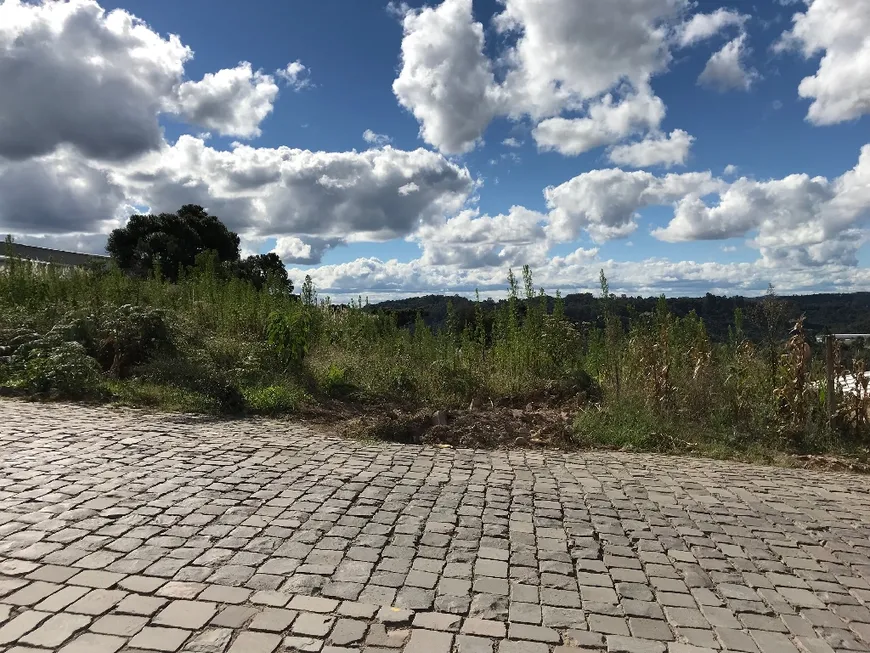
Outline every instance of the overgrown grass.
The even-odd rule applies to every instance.
[[[475,319],[462,326],[451,311],[444,328],[434,331],[420,319],[409,328],[399,327],[394,315],[368,311],[361,300],[339,308],[319,299],[309,280],[297,297],[272,284],[258,290],[244,281],[222,278],[208,257],[172,284],[160,277],[134,278],[115,268],[62,270],[14,260],[0,271],[0,385],[36,396],[88,398],[181,411],[281,415],[326,398],[365,403],[395,402],[415,410],[465,407],[474,399],[504,400],[522,406],[526,400],[585,398],[575,420],[577,446],[600,445],[639,450],[761,457],[777,451],[843,451],[867,448],[867,387],[837,395],[837,416],[829,426],[822,393],[820,358],[797,324],[789,339],[769,328],[770,337],[760,344],[748,341],[738,311],[728,343],[712,343],[698,316],[674,317],[663,300],[653,314],[635,314],[626,322],[611,310],[613,300],[602,272],[602,323],[578,326],[565,319],[560,297],[550,303],[526,267],[520,280],[508,274],[508,300],[486,317],[479,302]],[[849,364],[862,370],[863,358],[858,356]]]

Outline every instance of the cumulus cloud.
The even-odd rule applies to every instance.
[[[688,47],[713,37],[728,27],[735,26],[743,27],[749,16],[730,9],[721,7],[711,13],[705,14],[695,14],[678,28],[676,34],[676,44],[681,47]]]
[[[542,122],[537,129],[543,147],[569,154],[616,141],[634,129],[616,129],[599,115],[613,112],[614,97],[623,96],[627,112],[640,100],[665,108],[649,89],[650,77],[665,70],[670,60],[670,32],[691,6],[688,0],[638,0],[632,4],[630,21],[620,3],[602,0],[578,4],[575,0],[502,0],[503,10],[493,17],[493,24],[506,45],[493,61],[486,55],[483,26],[473,18],[471,0],[444,0],[439,6],[413,10],[404,4],[393,9],[403,18],[402,67],[393,87],[399,102],[413,112],[419,123],[422,139],[449,154],[468,152],[480,142],[489,123],[498,116]],[[567,135],[572,143],[565,148],[558,147],[558,136]],[[563,112],[588,112],[584,117],[564,117]],[[497,81],[493,73],[495,66],[502,73]]]
[[[870,25],[870,13],[865,2],[852,0],[807,0],[808,10],[794,14],[792,29],[784,34],[776,47],[780,51],[794,47],[808,58],[823,52],[816,74],[803,78],[798,88],[799,97],[812,100],[806,119],[816,124],[827,125],[855,119],[870,112]]]
[[[131,168],[122,175],[127,191],[138,203],[160,210],[175,210],[183,196],[212,209],[237,231],[263,236],[302,235],[351,240],[381,241],[408,235],[421,225],[459,212],[474,189],[475,183],[467,169],[449,161],[439,154],[426,150],[403,151],[388,147],[360,152],[316,152],[285,147],[257,148],[236,143],[231,150],[215,150],[193,136],[182,136],[177,143]],[[417,188],[408,193],[410,183]]]
[[[173,145],[165,142],[157,120],[161,113],[175,113],[216,133],[246,138],[257,135],[279,92],[275,76],[254,70],[249,63],[205,75],[198,81],[184,81],[184,65],[192,53],[174,36],[164,38],[126,11],[104,12],[94,0],[75,0],[37,4],[7,0],[0,4],[0,199],[0,229],[21,235],[48,237],[104,234],[135,210],[174,211],[184,203],[200,203],[251,242],[284,237],[281,247],[289,260],[315,262],[328,248],[344,242],[405,237],[421,226],[457,214],[477,187],[468,170],[424,148],[408,152],[383,146],[364,152],[315,152],[284,147],[258,148],[236,143],[227,151],[206,146],[205,139],[183,134]],[[298,87],[307,69],[295,61],[278,75]]]
[[[579,108],[586,100],[598,97],[615,86],[627,82],[638,89],[645,86],[652,75],[664,70],[670,60],[667,39],[667,26],[688,9],[689,3],[683,0],[638,0],[632,3],[629,15],[623,4],[609,0],[597,0],[582,3],[575,0],[503,0],[504,9],[495,19],[495,26],[501,33],[517,37],[517,42],[503,55],[509,66],[504,83],[508,111],[514,116],[527,114],[536,119],[556,115],[566,108]]]
[[[370,129],[362,137],[374,147],[363,152],[321,152],[285,147],[264,148],[235,142],[227,151],[207,146],[205,138],[187,135],[166,143],[157,122],[160,114],[173,112],[216,133],[246,138],[256,136],[275,102],[282,80],[294,88],[304,86],[307,70],[299,61],[269,75],[244,64],[186,82],[183,68],[191,53],[175,36],[162,37],[125,11],[105,12],[92,0],[31,4],[8,0],[0,5],[0,205],[0,230],[46,246],[101,251],[106,233],[134,210],[173,211],[186,202],[202,204],[242,235],[247,247],[260,251],[267,239],[276,239],[275,252],[291,265],[315,265],[329,249],[354,242],[406,238],[420,245],[420,259],[406,263],[366,259],[315,269],[314,278],[326,293],[402,293],[504,288],[504,267],[530,263],[540,270],[536,279],[549,288],[582,289],[594,287],[599,267],[606,267],[614,291],[692,293],[697,291],[750,292],[772,281],[784,291],[804,288],[869,289],[870,273],[856,268],[858,248],[866,241],[870,182],[870,146],[863,147],[857,166],[834,179],[797,174],[770,180],[732,179],[737,169],[725,170],[726,181],[707,171],[670,174],[615,169],[593,170],[544,190],[545,212],[514,206],[504,213],[488,216],[475,207],[478,184],[466,167],[432,150],[397,151]],[[611,0],[589,0],[581,12],[574,0],[504,0],[495,23],[502,53],[486,57],[482,26],[473,19],[471,0],[446,0],[435,8],[398,8],[404,29],[401,72],[393,87],[397,97],[420,120],[423,139],[448,153],[469,151],[496,115],[532,121],[538,147],[572,154],[607,145],[611,162],[628,167],[685,165],[693,138],[683,130],[660,131],[666,107],[651,89],[650,78],[668,67],[670,47],[694,43],[742,23],[730,17],[687,18],[689,3],[682,0],[638,0],[630,18]],[[671,207],[674,215],[652,235],[663,241],[742,238],[760,254],[756,263],[726,264],[659,261],[623,263],[601,260],[597,250],[580,248],[565,256],[550,256],[550,247],[588,237],[597,242],[629,235],[640,227],[640,212],[651,206]],[[816,79],[823,79],[827,95],[813,91],[822,116],[861,115],[862,95],[834,89],[824,71],[826,58],[856,44],[809,45],[798,17],[785,42],[825,52]],[[746,87],[745,36],[723,47],[718,66],[727,72],[729,58],[743,73],[741,89]],[[35,72],[29,81],[13,74],[22,61]],[[830,7],[833,0],[811,0],[808,17],[816,6]]]
[[[286,67],[277,71],[278,77],[284,80],[293,90],[298,91],[311,86],[310,73],[309,69],[298,60],[289,63]]]
[[[445,0],[438,7],[418,9],[404,8],[403,18],[402,63],[401,71],[393,84],[393,90],[401,105],[410,110],[420,123],[420,136],[428,143],[447,153],[458,154],[470,151],[482,137],[483,132],[498,110],[499,98],[489,59],[483,54],[484,38],[482,25],[473,18],[471,0]]]
[[[554,150],[567,155],[576,155],[603,145],[614,143],[630,135],[658,127],[665,115],[664,103],[647,87],[638,92],[631,92],[620,101],[616,101],[613,95],[607,94],[599,101],[588,107],[587,116],[582,118],[551,118],[543,121],[534,128],[532,134],[540,150]]]
[[[740,36],[730,41],[711,56],[698,79],[699,84],[710,87],[718,91],[723,92],[730,90],[749,90],[752,85],[759,77],[758,72],[746,66],[745,59],[750,51],[746,44],[746,34],[741,34]]]
[[[161,37],[140,20],[120,9],[107,13],[93,0],[75,0],[37,4],[7,0],[0,6],[0,156],[21,160],[50,153],[62,145],[73,146],[89,157],[108,160],[126,159],[160,147],[162,134],[157,118],[181,81],[185,63],[193,53],[175,36]]]
[[[315,264],[320,262],[324,253],[328,250],[343,244],[343,240],[338,238],[328,239],[311,237],[283,236],[276,239],[276,245],[271,251],[277,254],[285,265],[292,264]]]
[[[639,261],[617,261],[600,258],[596,249],[580,249],[564,257],[554,257],[534,268],[535,283],[551,292],[598,292],[598,271],[604,268],[612,292],[649,295],[667,294],[671,296],[700,295],[705,293],[761,295],[772,282],[781,293],[813,292],[821,289],[832,292],[870,291],[870,270],[851,268],[836,262],[814,267],[797,267],[787,262],[772,266],[764,260],[750,263],[724,263],[668,260],[663,258],[651,258]],[[320,293],[341,302],[362,293],[374,300],[440,292],[456,292],[471,295],[478,289],[483,296],[505,297],[506,266],[465,268],[445,265],[433,266],[420,259],[408,262],[363,258],[344,263],[322,266],[312,270],[289,269],[290,277],[296,279],[310,273]]]
[[[423,262],[433,265],[457,265],[464,268],[473,268],[504,265],[519,265],[545,261],[548,247],[543,226],[546,216],[521,206],[513,206],[508,213],[494,216],[482,215],[475,209],[466,210],[442,222],[427,225],[418,230],[413,238],[423,247]]]
[[[379,147],[390,144],[392,141],[391,137],[383,134],[379,134],[370,129],[366,129],[363,134],[363,138],[366,142]]]
[[[0,160],[0,233],[58,235],[71,232],[82,233],[98,231],[108,226],[117,226],[112,222],[124,207],[125,193],[108,172],[89,163],[75,152],[67,149],[52,154],[24,161]]]
[[[644,171],[630,172],[618,169],[605,169],[586,172],[558,186],[546,188],[544,193],[549,211],[548,236],[555,241],[570,241],[576,239],[584,229],[594,241],[599,242],[627,236],[637,230],[638,211],[645,207],[672,203],[688,195],[703,196],[722,188],[726,185],[708,172],[700,173],[669,174],[661,178]]]
[[[738,166],[733,164],[729,164],[724,167],[723,174],[727,176],[732,176],[736,174],[739,170]]]
[[[502,144],[508,147],[517,148],[522,146],[522,142],[517,139],[513,137],[510,137],[503,140]]]
[[[834,180],[795,173],[781,179],[757,181],[743,177],[719,191],[719,202],[711,207],[696,194],[684,197],[677,204],[673,218],[666,227],[653,231],[655,237],[668,242],[722,239],[755,233],[752,243],[761,249],[766,259],[786,259],[817,264],[829,263],[835,255],[845,263],[855,264],[857,248],[863,241],[855,236],[870,218],[870,144],[862,148],[857,165]]]
[[[650,136],[639,142],[615,147],[610,150],[609,157],[614,164],[638,168],[660,165],[669,168],[675,165],[684,165],[688,157],[690,148],[695,138],[683,130],[676,129],[672,131],[669,135],[657,134]]]
[[[273,77],[260,71],[253,71],[250,62],[241,62],[237,67],[206,74],[201,81],[188,81],[181,84],[177,92],[177,112],[188,121],[227,136],[251,138],[261,135],[260,124],[272,111],[279,89]]]
[[[162,147],[163,136],[158,117],[163,113],[176,113],[187,121],[223,135],[250,138],[260,135],[260,124],[271,112],[279,90],[272,75],[253,70],[250,63],[242,62],[237,67],[207,74],[199,81],[184,80],[184,66],[193,54],[174,34],[164,38],[139,19],[124,10],[104,11],[95,0],[70,0],[66,2],[25,3],[18,0],[0,1],[0,127],[0,156],[20,160],[48,154],[62,146],[73,147],[91,159],[111,161],[127,160]],[[296,62],[281,73],[286,76],[293,73],[298,79],[305,67]]]

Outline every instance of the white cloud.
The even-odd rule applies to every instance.
[[[551,293],[558,289],[564,294],[572,292],[598,292],[598,271],[604,268],[612,292],[653,296],[664,293],[670,296],[701,295],[705,293],[761,295],[772,282],[780,293],[814,292],[820,289],[835,292],[870,291],[870,270],[845,266],[834,262],[814,267],[800,267],[784,260],[775,266],[764,260],[750,263],[724,263],[668,260],[661,258],[650,258],[639,261],[618,261],[602,259],[594,249],[579,249],[566,256],[550,258],[546,263],[534,267],[535,283]],[[289,274],[294,280],[310,273],[320,294],[341,302],[362,293],[374,301],[405,296],[445,292],[472,295],[478,288],[483,296],[505,297],[507,266],[466,268],[448,265],[432,265],[420,259],[407,262],[364,258],[339,264],[322,266],[312,270],[290,269]]]
[[[502,144],[508,147],[516,148],[521,147],[523,143],[514,137],[510,137],[503,140]]]
[[[113,221],[124,207],[124,192],[108,172],[88,162],[70,148],[65,148],[52,154],[23,161],[0,160],[0,233],[61,235],[72,233],[89,233],[117,226]]]
[[[394,8],[403,18],[402,67],[393,89],[401,104],[412,111],[420,124],[422,139],[449,154],[468,152],[480,142],[489,123],[498,115],[520,120],[527,116],[536,124],[544,147],[572,153],[614,142],[635,129],[616,130],[596,116],[566,117],[561,114],[590,108],[608,111],[615,95],[642,99],[658,105],[663,115],[665,105],[649,91],[650,77],[665,70],[671,58],[669,50],[671,32],[691,6],[689,0],[634,0],[628,21],[621,3],[599,0],[580,4],[574,0],[502,0],[503,10],[492,19],[506,46],[491,61],[484,52],[483,26],[473,18],[471,0],[445,0],[435,8],[411,9],[404,5]],[[572,143],[565,148],[558,146],[557,136],[567,133]],[[497,82],[493,69],[504,73]]]
[[[577,155],[600,146],[614,143],[630,135],[658,127],[665,115],[664,103],[646,87],[638,92],[631,92],[618,102],[611,94],[607,94],[599,101],[588,107],[587,117],[568,119],[559,117],[544,120],[534,128],[532,134],[540,150],[554,150],[566,155]]]
[[[812,57],[820,52],[824,52],[816,74],[803,79],[798,88],[799,97],[813,100],[806,118],[816,124],[827,125],[855,119],[870,112],[870,13],[865,0],[806,0],[808,7],[806,12],[794,14],[792,29],[784,34],[777,47],[780,51],[789,47],[799,48],[805,57]]]
[[[669,174],[661,178],[644,171],[629,172],[618,169],[604,169],[586,172],[558,186],[546,188],[544,192],[549,212],[548,236],[555,241],[569,242],[576,239],[584,229],[594,241],[599,242],[627,236],[636,230],[639,209],[649,206],[669,204],[691,194],[701,196],[712,193],[726,185],[708,172],[700,173]]]
[[[164,38],[139,19],[123,10],[104,11],[95,0],[70,0],[66,2],[23,3],[18,0],[0,1],[0,125],[0,156],[19,160],[50,153],[62,146],[73,146],[89,158],[110,161],[126,160],[160,148],[163,140],[159,119],[161,113],[176,113],[187,121],[223,135],[249,138],[260,135],[259,125],[271,112],[279,90],[272,76],[252,69],[250,64],[242,61],[237,67],[207,74],[199,81],[184,81],[184,66],[193,54],[174,34]]]
[[[653,230],[652,235],[662,241],[673,242],[751,237],[749,244],[759,249],[763,260],[768,264],[778,261],[792,265],[855,264],[857,249],[863,244],[870,215],[870,147],[870,143],[863,147],[855,167],[833,180],[799,173],[762,182],[741,177],[732,183],[715,177],[708,171],[658,176],[645,171],[629,172],[617,169],[594,170],[581,174],[558,186],[546,188],[545,195],[549,211],[545,228],[548,242],[571,242],[585,231],[595,242],[627,236],[637,230],[640,210],[652,206],[673,206],[673,216],[667,226]],[[718,202],[709,203],[707,196],[718,196]]]
[[[253,71],[250,62],[241,62],[237,67],[206,74],[201,81],[188,81],[181,84],[177,91],[178,101],[176,110],[188,121],[227,136],[251,138],[261,135],[260,124],[272,111],[279,89],[273,77],[260,71]]]
[[[686,0],[635,0],[628,9],[624,4],[610,0],[579,2],[575,0],[503,0],[504,10],[495,19],[496,27],[504,34],[517,35],[517,43],[503,56],[509,66],[504,85],[510,115],[528,114],[535,119],[557,115],[566,108],[579,108],[586,100],[595,98],[616,86],[626,82],[637,88],[646,86],[651,76],[665,69],[670,60],[667,41],[668,26],[689,8]]]
[[[759,74],[753,69],[745,67],[745,59],[750,51],[746,43],[746,35],[742,34],[729,42],[711,56],[698,79],[699,84],[713,88],[721,92],[732,90],[749,90],[753,83],[759,78]]]
[[[398,151],[369,129],[363,137],[375,147],[363,152],[318,152],[287,147],[261,148],[238,143],[222,151],[189,134],[165,143],[157,118],[176,111],[214,133],[255,136],[277,97],[280,78],[296,89],[307,82],[305,67],[297,61],[270,76],[245,64],[186,82],[183,67],[192,54],[175,36],[164,38],[124,11],[105,13],[91,0],[35,4],[5,1],[0,6],[0,230],[43,245],[100,251],[107,232],[133,210],[174,211],[183,203],[200,203],[242,234],[247,250],[260,251],[267,239],[276,238],[275,250],[288,264],[317,264],[325,252],[346,243],[406,238],[420,245],[420,259],[406,263],[368,259],[315,269],[314,276],[327,292],[402,293],[504,288],[504,268],[533,263],[540,284],[564,290],[594,288],[599,267],[606,267],[614,291],[689,293],[762,291],[771,280],[783,291],[821,288],[870,289],[870,272],[856,267],[858,249],[867,241],[870,200],[870,145],[864,147],[856,167],[834,179],[797,174],[772,180],[731,179],[738,170],[728,165],[721,180],[708,172],[665,174],[614,169],[592,170],[545,190],[546,213],[515,206],[503,214],[483,215],[476,207],[478,184],[466,167],[430,150]],[[435,9],[400,9],[405,31],[402,68],[394,90],[420,122],[424,138],[447,152],[468,151],[496,115],[532,120],[538,146],[573,153],[607,145],[611,161],[624,166],[684,165],[693,139],[682,129],[660,132],[666,107],[650,88],[650,77],[665,70],[677,40],[696,43],[721,19],[687,20],[688,3],[681,0],[634,0],[637,11],[628,16],[615,2],[560,0],[506,0],[496,21],[502,53],[484,57],[483,27],[474,21],[469,0],[446,0]],[[599,242],[638,231],[642,209],[653,206],[673,207],[673,218],[653,235],[664,241],[742,238],[760,254],[754,263],[726,264],[649,260],[624,264],[600,259],[597,250],[580,248],[565,256],[549,256],[550,247],[588,237]],[[845,41],[812,47],[798,17],[787,41],[824,54],[812,96],[824,121],[865,112],[858,74],[856,94],[832,83],[824,61],[848,48],[860,60],[864,47]],[[720,59],[739,68],[746,88],[745,42],[741,36],[720,51]],[[807,15],[833,5],[833,0],[811,0]],[[13,74],[24,61],[34,73],[29,81]],[[738,23],[728,18],[713,33]]]
[[[609,157],[614,164],[638,168],[662,165],[669,168],[675,165],[684,165],[688,157],[690,148],[695,138],[684,131],[678,129],[673,131],[668,135],[656,134],[636,143],[618,146],[611,149]]]
[[[136,203],[152,207],[154,211],[174,210],[183,203],[194,202],[209,208],[240,233],[261,236],[301,235],[340,239],[380,241],[407,235],[421,225],[459,212],[476,186],[469,171],[428,150],[401,151],[388,147],[360,152],[315,152],[290,148],[256,148],[237,143],[230,151],[215,150],[193,136],[182,136],[176,144],[117,174],[129,195]]]
[[[164,141],[158,114],[172,112],[217,133],[242,137],[258,136],[262,120],[270,113],[279,90],[273,76],[254,70],[249,63],[205,75],[200,81],[184,81],[184,65],[192,53],[174,36],[165,39],[123,10],[106,13],[92,0],[30,4],[9,0],[0,3],[0,213],[0,230],[31,236],[95,235],[119,225],[130,204],[157,212],[173,211],[185,203],[202,204],[252,243],[267,237],[290,237],[299,241],[282,241],[285,250],[297,260],[314,260],[338,242],[403,238],[422,225],[457,214],[477,187],[468,170],[429,150],[401,151],[386,146],[362,152],[315,152],[284,147],[256,148],[236,143],[228,151],[208,147],[203,139],[184,134],[172,145]],[[279,73],[290,83],[299,87],[306,68],[296,61]]]
[[[393,85],[393,90],[401,105],[410,110],[420,123],[420,136],[428,143],[447,153],[458,154],[470,151],[482,137],[484,130],[497,112],[500,102],[489,59],[483,53],[484,40],[482,24],[473,20],[471,0],[445,0],[437,8],[427,7],[418,10],[406,8],[403,15],[402,68]]]
[[[759,182],[742,177],[719,192],[719,202],[711,207],[696,194],[683,197],[676,206],[674,217],[666,227],[652,231],[655,237],[668,242],[721,239],[756,233],[752,243],[760,249],[767,260],[787,258],[815,264],[829,263],[835,255],[854,265],[856,249],[863,241],[855,236],[870,218],[870,144],[862,148],[857,165],[834,180],[802,174],[795,174],[779,179]]]
[[[413,237],[423,248],[422,262],[433,265],[457,265],[464,268],[542,263],[546,258],[548,246],[543,226],[547,216],[520,206],[513,206],[507,214],[481,216],[477,210],[466,210],[442,222],[429,224],[419,229]]]
[[[271,251],[277,254],[285,265],[296,264],[314,264],[319,263],[324,253],[328,250],[342,244],[341,239],[326,239],[307,237],[283,236],[276,239],[276,245]]]
[[[731,26],[738,26],[742,28],[750,16],[721,7],[710,14],[695,14],[677,29],[676,43],[681,47],[687,47],[708,39],[716,35],[723,30]]]
[[[390,144],[392,141],[391,137],[383,134],[379,134],[370,129],[366,129],[363,134],[363,138],[366,142],[379,147]]]
[[[739,169],[737,165],[729,164],[724,167],[723,173],[724,175],[731,176],[735,175]]]
[[[172,97],[183,76],[184,64],[193,54],[176,36],[161,37],[140,20],[120,9],[107,13],[93,0],[76,0],[38,4],[7,0],[0,4],[0,156],[19,160],[50,153],[63,144],[73,146],[89,157],[107,160],[125,159],[161,147],[162,135],[157,117]]]
[[[293,90],[298,91],[311,86],[310,73],[307,67],[297,60],[289,63],[286,67],[277,71],[277,75],[282,79],[288,83]]]

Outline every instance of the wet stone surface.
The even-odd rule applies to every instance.
[[[291,422],[261,420],[223,421],[132,411],[0,400],[0,653],[50,651],[97,653],[123,651],[275,652],[569,653],[600,650],[615,653],[704,653],[717,650],[747,653],[818,653],[870,651],[870,478],[852,475],[776,469],[685,458],[599,452],[460,450],[342,440]]]

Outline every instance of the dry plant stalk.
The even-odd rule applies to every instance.
[[[782,384],[774,390],[774,394],[778,402],[780,423],[780,435],[794,441],[804,430],[810,416],[814,390],[809,381],[811,354],[804,328],[805,316],[801,316],[796,322],[790,333],[785,352],[781,357],[780,372]]]

